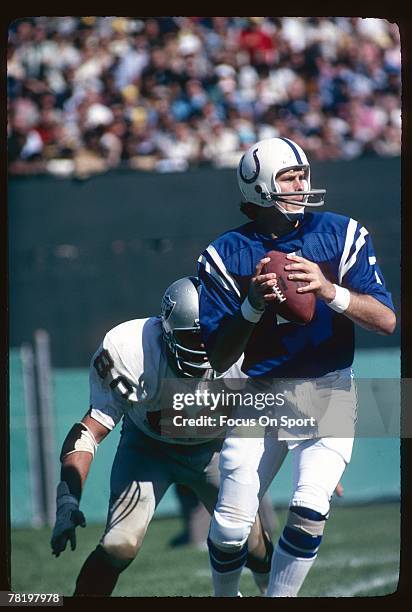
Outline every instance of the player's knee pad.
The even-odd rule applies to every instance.
[[[321,514],[327,516],[330,509],[330,495],[326,487],[313,483],[303,483],[297,487],[290,502],[292,507],[303,507],[315,510]]]
[[[223,551],[233,552],[242,549],[249,535],[251,527],[248,523],[229,519],[223,516],[218,512],[215,511],[212,518],[209,534],[209,539],[215,546]]]
[[[154,498],[149,489],[140,483],[132,482],[122,494],[117,494],[112,498],[109,518],[106,531],[101,541],[101,545],[108,554],[119,563],[130,563],[135,557],[139,551],[154,509]]]
[[[101,542],[101,545],[104,550],[111,558],[113,565],[120,567],[131,562],[136,556],[141,546],[143,538],[143,534],[126,532],[118,529],[114,529],[106,533]]]
[[[280,549],[293,556],[297,557],[310,559],[316,557],[319,547],[321,543],[326,520],[326,516],[312,509],[302,506],[291,506],[288,515],[287,522],[278,543]]]

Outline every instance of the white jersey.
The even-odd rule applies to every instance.
[[[162,338],[162,326],[159,316],[150,318],[130,320],[115,327],[107,333],[98,349],[92,358],[90,366],[90,416],[112,431],[126,413],[139,429],[149,436],[169,443],[190,444],[205,443],[205,438],[171,438],[156,432],[149,421],[151,413],[160,412],[164,381],[168,379],[176,379],[177,375],[168,364],[166,348]],[[242,357],[223,375],[228,378],[241,379],[246,377],[241,370]],[[217,428],[215,435],[220,435]]]

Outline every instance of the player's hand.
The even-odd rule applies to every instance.
[[[85,517],[79,509],[79,501],[70,492],[67,483],[63,481],[57,486],[56,513],[56,520],[52,535],[51,542],[52,553],[57,557],[66,549],[67,543],[70,539],[71,550],[75,550],[76,546],[76,535],[75,530],[77,526],[86,527],[86,522]]]
[[[261,274],[263,266],[270,261],[270,258],[265,257],[260,260],[256,266],[254,274],[250,282],[248,294],[248,298],[251,305],[256,309],[263,310],[267,301],[276,299],[271,288],[277,283],[275,273]]]
[[[332,282],[326,279],[318,265],[302,257],[292,254],[288,254],[287,258],[291,260],[291,263],[285,266],[285,270],[289,272],[288,279],[296,281],[304,281],[308,283],[306,286],[297,288],[297,293],[304,293],[313,292],[319,298],[328,302],[332,301],[335,297],[336,292]]]

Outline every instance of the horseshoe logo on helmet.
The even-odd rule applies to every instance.
[[[244,159],[244,154],[242,157],[240,162],[239,171],[240,176],[243,181],[248,184],[253,183],[257,178],[259,174],[260,170],[260,163],[257,154],[258,149],[256,148],[253,152],[253,157],[255,162],[256,168],[255,172],[253,174],[250,178],[246,178],[243,173],[242,168],[243,161]]]

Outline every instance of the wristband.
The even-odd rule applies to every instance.
[[[79,500],[75,496],[71,494],[68,486],[66,481],[62,481],[58,484],[57,491],[57,497],[56,501],[57,509],[66,504],[69,503],[76,506],[78,509],[79,505]]]
[[[260,319],[264,313],[264,309],[257,309],[250,304],[248,297],[246,297],[241,306],[241,313],[244,319],[252,323],[257,323]]]
[[[336,292],[335,298],[331,302],[327,302],[327,305],[335,311],[339,313],[342,313],[347,310],[350,302],[350,294],[349,290],[343,287],[334,284]]]

